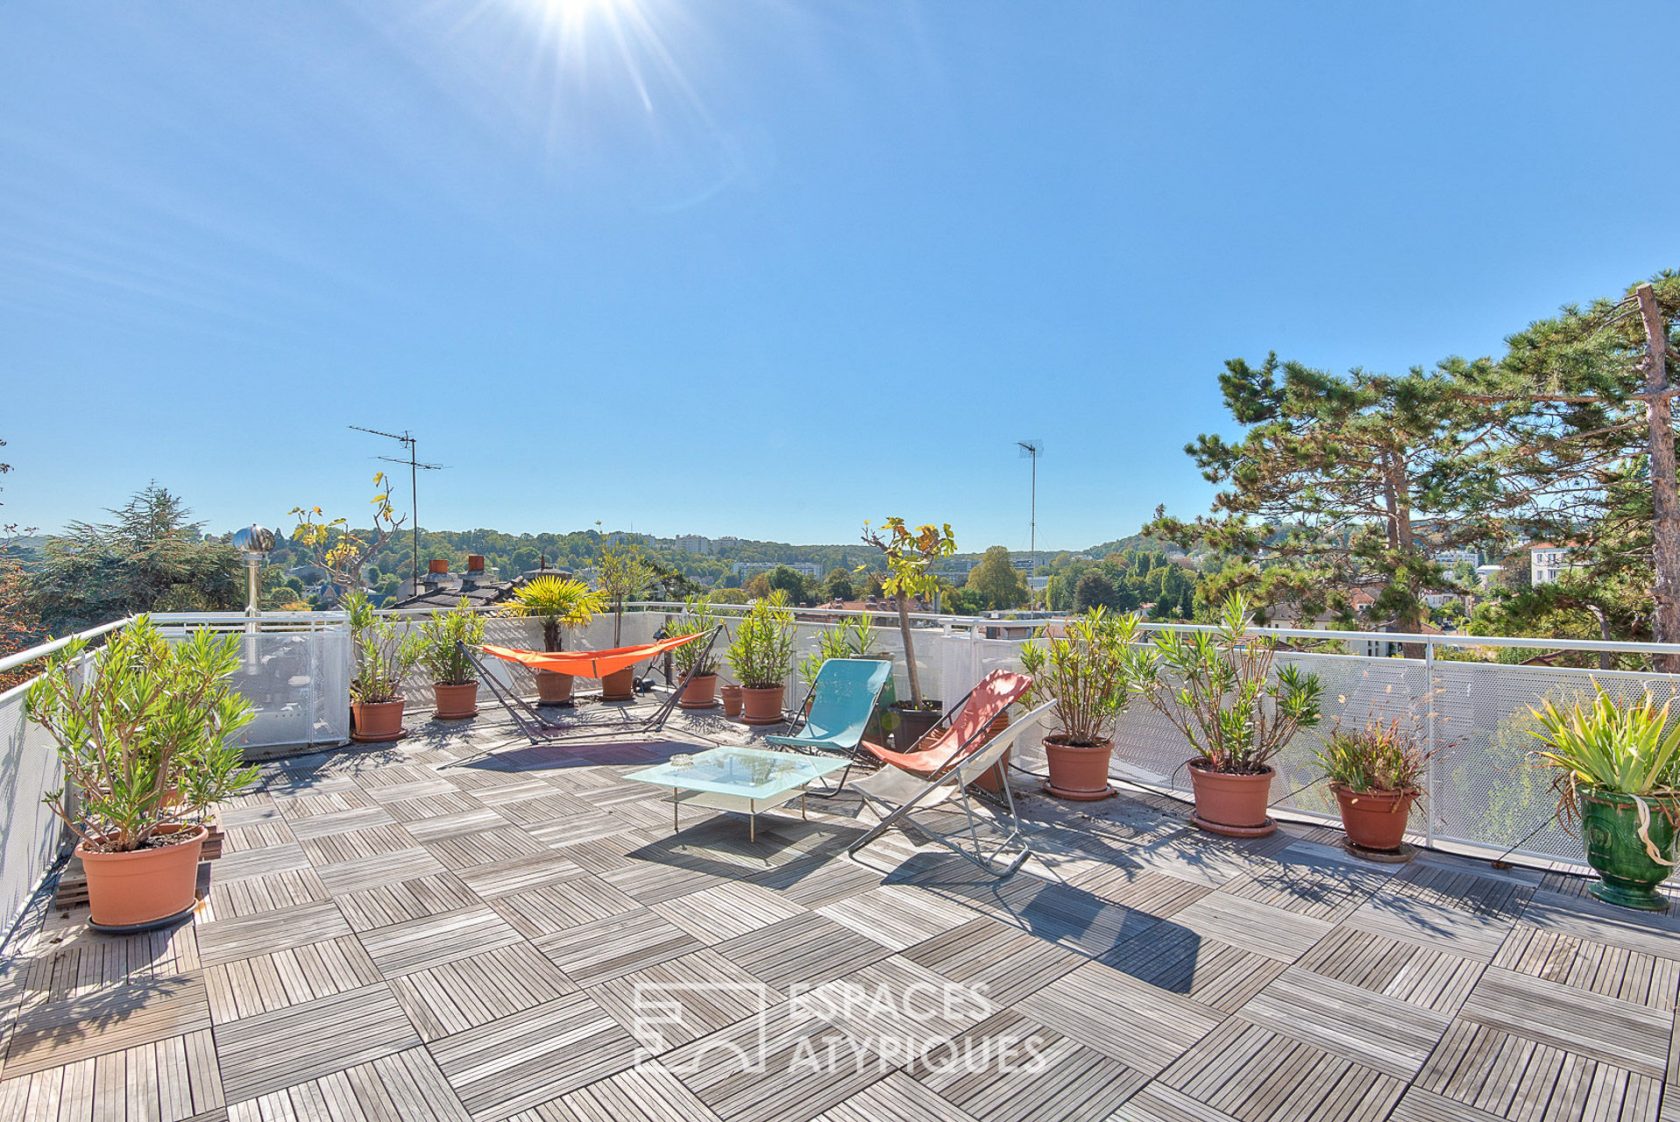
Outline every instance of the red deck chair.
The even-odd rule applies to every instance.
[[[922,777],[928,777],[947,769],[955,762],[979,749],[985,741],[985,733],[992,721],[1022,697],[1032,685],[1031,676],[1006,670],[994,670],[906,752],[897,752],[864,740],[860,746],[881,762]]]

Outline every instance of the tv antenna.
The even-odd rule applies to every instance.
[[[1036,546],[1036,477],[1037,463],[1044,450],[1044,443],[1040,438],[1016,441],[1022,455],[1031,459],[1031,480],[1029,530],[1030,535],[1029,558],[1030,590],[1035,601],[1037,597],[1036,582],[1037,555]]]
[[[412,575],[412,587],[414,594],[419,594],[419,539],[420,527],[418,516],[417,479],[419,470],[443,470],[447,465],[422,462],[417,459],[417,439],[406,428],[401,435],[356,425],[349,425],[351,429],[397,441],[403,445],[407,452],[406,458],[382,456],[376,458],[384,461],[406,465],[410,468],[411,485]]]

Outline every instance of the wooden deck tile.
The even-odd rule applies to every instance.
[[[508,826],[509,822],[494,809],[470,803],[463,797],[453,796],[466,805],[461,809],[438,815],[412,819],[403,823],[407,832],[415,841],[426,843]]]
[[[1386,878],[1366,876],[1340,869],[1293,864],[1267,868],[1224,886],[1223,892],[1317,919],[1334,922],[1343,918],[1368,900],[1385,883]]]
[[[219,883],[231,882],[247,878],[309,868],[309,860],[298,843],[285,844],[240,852],[226,852],[214,864],[213,879]]]
[[[868,1086],[819,1116],[816,1122],[879,1122],[883,1119],[891,1119],[895,1122],[977,1122],[979,1121],[902,1072],[895,1072]]]
[[[343,894],[337,898],[337,904],[354,931],[362,932],[480,904],[478,897],[454,874],[445,872]]]
[[[335,939],[213,965],[204,972],[213,1021],[219,1024],[374,984],[382,980],[378,969],[355,938],[347,935]]]
[[[1133,978],[1100,963],[1092,961],[1020,1001],[1018,1010],[1084,1045],[1101,1052],[1146,1075],[1154,1076],[1214,1028],[1220,1018],[1214,1011],[1185,998]]]
[[[849,975],[794,996],[793,1009],[801,1015],[821,1017],[846,1033],[848,1037],[894,1066],[926,1052],[994,1014],[998,1008],[981,988],[952,983],[927,969],[896,955],[870,964]]]
[[[766,926],[804,914],[806,909],[769,890],[751,884],[723,881],[693,892],[652,904],[650,909],[705,944],[716,944]]]
[[[420,1045],[419,1039],[386,985],[376,985],[337,994],[323,999],[241,1019],[216,1028],[216,1040],[225,1094],[230,1104],[261,1096]]]
[[[744,885],[739,881],[731,880],[681,864],[669,864],[657,861],[638,861],[601,871],[602,879],[646,907],[679,898],[706,889],[727,885]]]
[[[328,898],[327,889],[313,869],[304,867],[230,881],[223,880],[212,870],[209,903],[215,919],[238,918],[264,912],[281,910],[308,903],[324,901]]]
[[[477,809],[480,805],[477,801],[460,792],[445,780],[437,793],[399,800],[381,802],[383,809],[393,819],[402,823],[412,823],[447,817]]]
[[[286,844],[296,840],[286,823],[277,817],[244,825],[224,825],[224,844],[228,852],[238,852]]]
[[[885,885],[867,892],[853,895],[818,909],[818,913],[871,939],[892,951],[899,951],[968,922],[975,917],[972,910],[910,885]]]
[[[594,985],[587,991],[593,1000],[629,1032],[646,1055],[657,1056],[760,1013],[781,1002],[784,996],[708,947]],[[653,1025],[638,1024],[656,1012],[669,1013]],[[667,1010],[655,1010],[655,1005],[669,1005]]]
[[[1519,922],[1502,945],[1493,965],[1673,1014],[1680,996],[1680,959],[1662,958],[1640,951],[1585,939]]]
[[[669,1072],[656,1064],[650,1063],[634,1067],[535,1108],[510,1117],[506,1122],[718,1122],[716,1115]]]
[[[1466,869],[1445,868],[1425,862],[1415,862],[1401,870],[1392,880],[1387,890],[1394,894],[1464,911],[1476,916],[1496,920],[1512,920],[1520,914],[1534,893],[1533,886],[1499,874],[1487,875]]]
[[[548,849],[543,843],[522,829],[509,825],[503,825],[496,828],[448,836],[426,841],[425,846],[445,868],[459,870],[479,865],[520,859],[544,854]]]
[[[207,966],[335,938],[352,932],[336,905],[330,902],[316,902],[287,909],[222,920],[201,925],[197,929],[201,959]]]
[[[373,829],[393,823],[394,819],[386,809],[374,804],[370,804],[346,809],[293,818],[291,822],[291,832],[301,841],[323,838],[356,831]]]
[[[1240,1009],[1242,1018],[1402,1080],[1410,1080],[1430,1054],[1449,1023],[1446,1016],[1292,966]]]
[[[1107,1122],[1239,1122],[1233,1116],[1192,1098],[1159,1082],[1150,1084],[1127,1100],[1115,1111]]]
[[[1511,922],[1475,916],[1459,909],[1416,898],[1384,893],[1376,896],[1342,921],[1347,927],[1414,944],[1429,950],[1444,951],[1484,962],[1491,961],[1510,928]]]
[[[317,872],[330,891],[336,894],[351,893],[446,871],[443,865],[423,847],[416,846],[395,852],[371,854],[336,863],[318,867]]]
[[[479,905],[428,916],[360,933],[359,938],[373,960],[388,979],[435,967],[498,947],[520,942],[520,935],[487,906]]]
[[[719,945],[717,950],[761,980],[784,992],[796,985],[818,985],[852,973],[866,965],[887,956],[888,950],[877,942],[818,913],[808,913],[750,932]]]
[[[1064,885],[1015,877],[1002,890],[1004,894],[995,906],[969,899],[982,913],[1048,940],[1095,958],[1165,922],[1143,910],[1110,903],[1083,890]]]
[[[456,871],[454,875],[485,900],[513,894],[562,880],[573,879],[583,872],[582,868],[560,852],[551,850],[537,855],[516,857],[511,859],[468,867]]]
[[[473,1028],[577,990],[576,986],[538,950],[522,941],[503,945],[434,967],[405,974],[390,981],[393,993],[424,1040],[429,1042]]]
[[[1285,971],[1286,964],[1270,957],[1240,949],[1174,924],[1161,924],[1145,937],[1133,939],[1099,958],[1099,962],[1156,987],[1189,998],[1206,1007],[1223,1012],[1234,1012]]]
[[[1661,1079],[1521,1035],[1468,1021],[1457,1021],[1416,1080],[1416,1089],[1494,1117],[1565,1119],[1654,1119]]]
[[[1343,926],[1329,933],[1304,955],[1298,963],[1303,969],[1451,1016],[1461,1006],[1485,968],[1481,961]]]
[[[142,981],[62,1001],[46,1002],[23,1011],[7,1048],[4,1075],[9,1080],[22,1075],[209,1029],[209,1008],[203,978],[196,974]]]
[[[1670,1040],[1670,1024],[1657,1021],[1646,1008],[1588,991],[1490,966],[1459,1013],[1462,1018],[1658,1079],[1663,1077]]]
[[[476,1121],[489,1122],[562,1096],[632,1066],[636,1046],[620,1026],[584,994],[577,993],[555,999],[429,1044],[429,1048],[458,1097]]]
[[[1107,902],[1117,904],[1161,918],[1171,917],[1212,891],[1209,886],[1156,871],[1122,866],[1106,868],[1102,873],[1087,876],[1076,883],[1078,887]]]
[[[656,913],[640,908],[539,937],[532,942],[576,984],[587,987],[700,949],[702,944],[691,935],[675,927]]]
[[[905,1069],[918,1081],[971,1116],[991,1122],[1066,1122],[1077,1119],[1103,1119],[1147,1082],[1145,1077],[1111,1058],[1090,1049],[1014,1011],[1001,1011],[950,1040],[923,1053]]]
[[[980,916],[904,950],[903,957],[951,981],[979,987],[995,1002],[1007,1007],[1083,964],[1087,959],[1072,951],[986,917]]]

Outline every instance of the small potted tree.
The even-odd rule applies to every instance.
[[[94,652],[79,640],[51,656],[26,695],[25,712],[55,740],[67,785],[44,799],[78,839],[76,851],[86,870],[92,923],[106,929],[135,930],[166,923],[190,911],[194,904],[198,864],[207,832],[204,824],[213,804],[236,793],[255,779],[256,769],[242,766],[236,736],[254,716],[251,705],[233,689],[230,679],[240,666],[240,638],[197,629],[172,645],[142,616]]]
[[[743,710],[742,719],[752,725],[776,724],[782,722],[786,679],[792,665],[795,627],[793,613],[785,606],[785,598],[779,592],[754,602],[738,625],[726,656],[742,687]]]
[[[605,609],[605,598],[579,580],[548,575],[536,577],[518,588],[502,609],[507,615],[538,619],[540,623],[545,651],[562,651],[565,629],[586,627],[595,616]],[[539,669],[535,676],[540,705],[570,705],[574,680],[571,675]]]
[[[1052,700],[1053,731],[1042,740],[1049,767],[1048,793],[1069,800],[1099,800],[1115,793],[1109,782],[1114,723],[1130,699],[1127,651],[1134,638],[1139,620],[1135,614],[1113,616],[1098,606],[1087,615],[1066,621],[1061,635],[1048,636],[1041,630],[1040,641],[1022,648],[1022,666],[1034,679],[1029,703]]]
[[[898,726],[894,734],[900,751],[906,751],[943,717],[942,701],[924,696],[914,652],[909,606],[910,598],[932,596],[940,585],[932,569],[933,561],[954,555],[957,547],[949,525],[924,524],[911,531],[900,516],[886,518],[879,532],[864,524],[863,541],[883,551],[888,572],[881,582],[883,592],[894,600],[898,615],[911,698],[893,703]]]
[[[613,647],[622,646],[622,622],[625,603],[645,593],[658,575],[636,547],[626,546],[621,548],[607,547],[602,548],[598,568],[598,585],[613,614]],[[629,666],[601,678],[602,701],[630,701],[634,696],[634,666]]]
[[[698,640],[676,649],[672,654],[675,670],[685,677],[693,672],[678,703],[681,708],[692,710],[712,709],[717,703],[717,661],[704,642]],[[685,604],[685,610],[664,628],[667,638],[710,633],[720,625],[719,618],[708,601],[691,597]]]
[[[440,720],[459,720],[476,716],[478,686],[476,668],[464,647],[474,647],[483,642],[485,623],[464,596],[455,607],[446,612],[437,612],[421,626],[422,647],[419,661],[432,675],[435,698],[434,718]]]
[[[1274,770],[1270,764],[1300,729],[1318,724],[1322,686],[1318,678],[1290,664],[1274,668],[1276,641],[1269,636],[1249,634],[1253,619],[1246,600],[1238,594],[1225,601],[1216,630],[1187,633],[1157,631],[1150,646],[1128,648],[1128,671],[1134,690],[1182,733],[1196,754],[1188,763],[1196,809],[1193,821],[1201,828],[1228,836],[1257,837],[1272,833],[1277,826],[1266,812]]]
[[[402,736],[405,699],[402,693],[403,678],[419,659],[423,649],[423,640],[419,634],[377,615],[367,598],[358,591],[345,599],[352,632],[354,671],[350,685],[352,717],[352,739],[359,742],[376,743],[396,740]]]
[[[1400,852],[1412,804],[1423,795],[1423,777],[1431,754],[1420,747],[1414,736],[1396,719],[1386,725],[1374,720],[1358,731],[1332,730],[1317,759],[1336,797],[1348,842],[1357,848],[1386,853]]]
[[[1636,703],[1618,705],[1600,686],[1591,701],[1560,710],[1548,699],[1533,713],[1540,726],[1532,733],[1542,744],[1538,760],[1556,770],[1560,820],[1567,824],[1579,815],[1589,864],[1602,878],[1588,890],[1607,903],[1640,910],[1665,911],[1667,901],[1655,890],[1677,867],[1677,824],[1680,820],[1680,721],[1670,722],[1672,699],[1659,707],[1649,693]]]

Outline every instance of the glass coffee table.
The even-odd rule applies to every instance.
[[[849,761],[843,757],[813,756],[744,747],[718,747],[689,756],[675,755],[667,763],[628,774],[626,779],[672,788],[673,831],[680,829],[679,810],[685,804],[748,815],[750,840],[756,841],[756,813],[776,808],[799,798],[803,817],[805,790],[811,782],[847,767]]]

